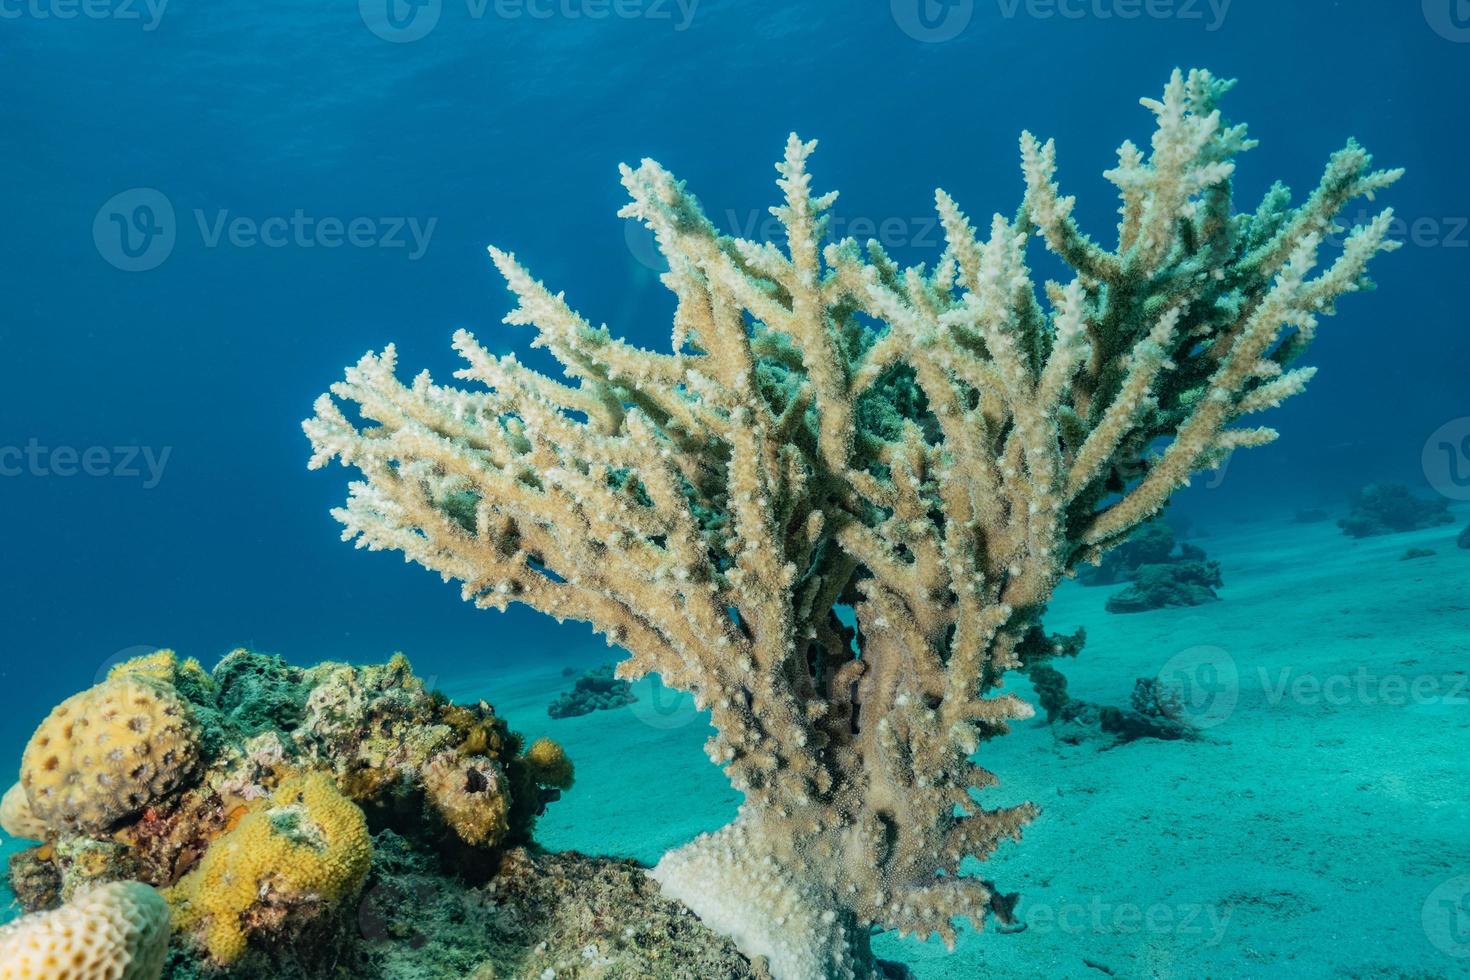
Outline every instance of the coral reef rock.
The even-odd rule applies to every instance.
[[[727,940],[712,932],[682,906],[661,896],[658,885],[634,864],[566,854],[540,854],[520,848],[508,852],[494,880],[468,893],[409,855],[386,864],[367,891],[358,917],[365,942],[366,978],[407,978],[473,977],[477,980],[554,977],[563,980],[676,980],[753,980],[767,975],[759,964],[753,965]],[[379,850],[393,850],[392,842],[379,841]]]
[[[1442,496],[1428,499],[1416,497],[1405,485],[1397,483],[1377,483],[1366,486],[1353,494],[1350,514],[1338,522],[1340,528],[1350,537],[1359,538],[1412,531],[1452,523],[1454,519],[1448,508],[1448,503]]]
[[[168,946],[170,923],[169,907],[153,888],[136,882],[122,882],[96,887],[55,911],[33,913],[0,928],[0,980],[159,980]]]
[[[559,745],[543,738],[527,750],[487,703],[456,704],[427,688],[400,654],[384,665],[357,667],[332,662],[304,669],[274,657],[237,649],[211,672],[166,650],[119,665],[104,683],[64,702],[41,725],[26,751],[21,780],[0,805],[0,818],[9,832],[42,842],[10,857],[10,881],[19,903],[32,912],[90,905],[98,887],[131,880],[159,906],[166,900],[175,926],[165,976],[246,978],[366,976],[356,915],[363,887],[379,866],[371,838],[386,834],[442,877],[444,892],[465,895],[493,880],[507,850],[530,842],[536,817],[573,782],[573,766]]]

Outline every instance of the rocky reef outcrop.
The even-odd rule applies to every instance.
[[[167,909],[168,929],[149,932],[147,957],[118,947],[144,969],[137,980],[362,978],[657,977],[717,978],[762,977],[762,972],[680,906],[659,897],[655,886],[632,864],[574,854],[544,855],[531,842],[535,820],[574,780],[573,764],[559,744],[543,738],[528,745],[484,702],[457,704],[427,687],[401,655],[382,665],[297,667],[278,657],[237,649],[211,672],[166,650],[120,664],[104,682],[67,700],[41,723],[26,750],[21,775],[0,806],[5,831],[38,843],[10,860],[11,887],[25,910],[80,917],[123,882],[133,891],[117,893]],[[169,931],[166,956],[155,954]]]

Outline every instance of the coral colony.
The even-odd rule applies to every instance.
[[[632,202],[621,212],[650,226],[671,269],[662,278],[678,298],[670,353],[638,350],[585,320],[502,250],[490,254],[521,304],[506,321],[530,326],[567,374],[565,383],[488,352],[466,331],[453,341],[479,391],[397,380],[395,350],[365,356],[332,391],[370,423],[360,429],[326,396],[306,426],[320,467],[337,458],[363,472],[339,518],[361,547],[395,550],[461,584],[464,598],[493,609],[519,601],[558,618],[584,619],[629,653],[624,677],[656,672],[711,711],[717,732],[707,750],[746,798],[735,822],[664,856],[653,873],[666,890],[784,980],[868,975],[873,927],[954,940],[953,919],[1007,914],[1009,901],[959,869],[966,856],[984,857],[1036,814],[1030,805],[987,811],[971,793],[996,781],[970,760],[978,746],[1031,708],[997,689],[1060,578],[1151,519],[1192,473],[1277,433],[1233,424],[1302,391],[1314,370],[1292,367],[1340,296],[1364,287],[1366,263],[1387,248],[1391,211],[1354,230],[1334,263],[1314,276],[1321,244],[1343,207],[1396,181],[1353,142],[1332,157],[1317,189],[1297,208],[1278,184],[1253,213],[1233,212],[1233,158],[1254,144],[1215,108],[1231,84],[1197,71],[1172,77],[1161,100],[1144,102],[1157,119],[1151,155],[1126,142],[1108,178],[1122,194],[1118,245],[1112,252],[1083,235],[1055,181],[1056,147],[1023,134],[1024,203],[1014,219],[996,215],[982,234],[945,192],[935,195],[948,246],[933,265],[902,268],[874,242],[820,245],[835,193],[816,194],[806,165],[815,145],[792,137],[779,168],[785,245],[721,236],[685,187],[653,160],[622,172]],[[1026,245],[1037,235],[1075,277],[1036,286],[1025,264]],[[836,611],[853,609],[854,631]]]
[[[721,236],[683,185],[652,160],[622,171],[630,216],[655,232],[677,303],[670,352],[640,350],[589,324],[504,251],[490,252],[520,303],[507,322],[530,325],[566,374],[555,380],[456,334],[471,390],[395,378],[395,350],[365,356],[305,422],[316,468],[337,459],[363,473],[337,517],[360,547],[395,550],[460,584],[465,598],[487,608],[523,603],[559,619],[585,620],[628,653],[622,677],[657,673],[713,714],[708,753],[745,797],[735,822],[667,854],[650,873],[664,895],[633,917],[668,937],[709,935],[693,954],[659,946],[647,976],[735,977],[733,945],[779,980],[878,976],[869,936],[880,928],[955,941],[955,920],[1009,919],[1015,902],[961,864],[987,855],[1037,814],[1031,805],[986,809],[976,793],[997,783],[971,756],[1032,708],[1000,687],[1025,658],[1057,582],[1127,538],[1197,472],[1276,435],[1239,422],[1301,391],[1313,372],[1294,364],[1340,296],[1365,287],[1368,260],[1388,248],[1389,211],[1351,232],[1337,258],[1318,271],[1318,251],[1343,207],[1396,181],[1354,143],[1332,156],[1318,187],[1297,207],[1279,184],[1253,212],[1233,211],[1234,157],[1254,144],[1215,108],[1231,84],[1200,71],[1175,74],[1157,102],[1151,153],[1125,142],[1108,177],[1122,196],[1116,249],[1083,235],[1057,185],[1055,145],[1022,135],[1023,206],[979,231],[946,193],[936,194],[947,245],[932,265],[901,267],[875,243],[822,243],[835,194],[814,192],[807,164],[815,145],[792,138],[778,167],[784,244]],[[78,976],[158,977],[171,915],[170,976],[190,976],[267,961],[285,937],[312,936],[372,879],[420,882],[419,901],[451,887],[427,857],[447,855],[454,876],[480,872],[496,896],[572,894],[572,886],[536,889],[528,868],[558,883],[576,878],[573,857],[524,851],[536,813],[572,781],[570,762],[553,742],[524,747],[486,705],[460,706],[424,690],[400,657],[385,667],[299,669],[242,650],[210,674],[167,654],[126,665],[104,684],[65,703],[38,730],[2,812],[7,830],[45,842],[12,862],[16,892],[34,913],[0,932],[7,956],[80,957],[109,965]],[[1035,283],[1025,261],[1033,236],[1072,272],[1069,281]],[[607,863],[577,879],[631,897],[642,872]],[[480,929],[422,937],[415,958],[446,956]],[[523,950],[512,975],[544,975]],[[636,955],[603,938],[597,955]]]

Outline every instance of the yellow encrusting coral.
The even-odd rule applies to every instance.
[[[536,740],[526,751],[522,761],[529,769],[534,780],[540,785],[562,791],[569,790],[574,782],[574,767],[561,744],[544,737]]]
[[[35,818],[52,830],[99,832],[135,813],[177,788],[192,775],[199,760],[198,730],[186,702],[166,684],[140,676],[124,674],[71,697],[57,706],[36,730],[24,752],[20,776]]]
[[[330,777],[322,773],[308,773],[285,778],[268,799],[255,802],[235,827],[210,846],[199,865],[167,893],[180,929],[196,935],[215,963],[228,966],[246,952],[258,922],[264,929],[277,919],[267,913],[273,908],[290,907],[296,914],[295,923],[311,918],[310,905],[324,913],[358,892],[371,864],[371,841],[363,811],[339,792]]]
[[[1035,815],[1030,805],[986,809],[974,794],[997,782],[971,756],[1031,708],[1003,686],[1060,580],[1149,520],[1192,475],[1277,434],[1241,423],[1303,390],[1313,371],[1294,364],[1341,297],[1369,286],[1368,262],[1390,248],[1391,210],[1354,229],[1321,272],[1323,242],[1344,209],[1397,181],[1354,142],[1332,156],[1315,191],[1297,207],[1279,184],[1255,210],[1234,210],[1234,158],[1255,144],[1217,108],[1232,84],[1199,71],[1174,73],[1153,113],[1152,153],[1125,142],[1108,177],[1123,198],[1115,250],[1084,235],[1056,181],[1056,146],[1022,136],[1023,206],[976,226],[946,192],[935,194],[946,246],[933,262],[904,268],[875,241],[825,241],[836,193],[816,193],[807,165],[816,145],[791,136],[778,169],[784,241],[753,241],[721,234],[683,183],[651,159],[621,172],[632,202],[621,212],[648,225],[670,267],[662,281],[678,296],[670,351],[643,350],[590,323],[501,249],[490,254],[520,304],[505,320],[531,326],[566,377],[553,379],[459,331],[453,340],[476,391],[435,384],[426,372],[403,384],[392,346],[351,366],[305,424],[315,468],[337,460],[362,472],[336,516],[359,548],[395,550],[460,585],[464,599],[494,610],[519,602],[559,619],[584,620],[631,655],[618,671],[631,679],[654,671],[712,713],[708,753],[745,796],[737,822],[665,856],[653,873],[665,889],[788,980],[873,976],[870,931],[882,927],[955,941],[955,919],[1007,918],[1014,902],[960,869],[966,858],[985,858]],[[1030,241],[1041,240],[1069,281],[1037,283],[1026,261]]]
[[[162,971],[170,933],[168,906],[154,889],[137,881],[107,884],[82,894],[58,910],[31,914],[0,928],[0,980],[158,980]]]

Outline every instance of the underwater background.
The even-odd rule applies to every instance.
[[[632,705],[561,720],[545,711],[575,671],[614,657],[596,636],[521,609],[486,614],[396,555],[356,553],[337,539],[342,473],[308,473],[300,421],[345,364],[394,340],[404,364],[446,378],[457,365],[448,337],[466,327],[495,351],[525,350],[529,331],[498,324],[511,303],[483,248],[507,247],[590,318],[646,346],[667,344],[671,302],[649,234],[620,220],[616,164],[653,156],[692,186],[722,230],[755,238],[769,222],[777,160],[789,131],[822,141],[812,164],[818,188],[839,189],[836,234],[879,238],[902,261],[938,254],[932,190],[942,185],[974,216],[1012,212],[1022,196],[1016,139],[1023,128],[1058,140],[1063,184],[1093,234],[1110,234],[1116,200],[1101,176],[1124,138],[1146,139],[1152,120],[1137,104],[1181,65],[1241,79],[1225,110],[1262,142],[1240,162],[1238,198],[1247,207],[1279,176],[1303,194],[1348,136],[1409,175],[1384,198],[1401,216],[1403,249],[1374,266],[1379,287],[1325,324],[1307,361],[1322,368],[1309,393],[1270,416],[1284,438],[1196,481],[1170,508],[1171,521],[1222,566],[1219,602],[1123,616],[1105,610],[1109,589],[1064,585],[1046,620],[1050,630],[1088,629],[1088,652],[1065,668],[1074,696],[1115,703],[1183,650],[1222,651],[1233,701],[1204,741],[1072,745],[1030,722],[982,750],[1007,799],[1038,801],[1043,816],[984,870],[1039,911],[1019,935],[964,935],[959,952],[885,936],[878,951],[927,978],[980,976],[1264,976],[1445,977],[1470,975],[1470,688],[1470,551],[1455,542],[1470,516],[1470,343],[1463,285],[1470,270],[1469,10],[1461,0],[787,0],[323,0],[226,5],[184,0],[0,0],[0,53],[10,93],[0,102],[6,230],[0,238],[0,513],[5,516],[0,751],[14,761],[45,711],[125,658],[161,646],[210,662],[241,645],[300,661],[377,662],[400,650],[451,695],[489,698],[518,730],[560,739],[579,765],[579,785],[542,820],[542,844],[645,859],[727,821],[737,797],[700,751],[707,729],[689,702],[644,681]],[[1335,526],[1357,488],[1385,480],[1449,505],[1455,523],[1357,541]]]

